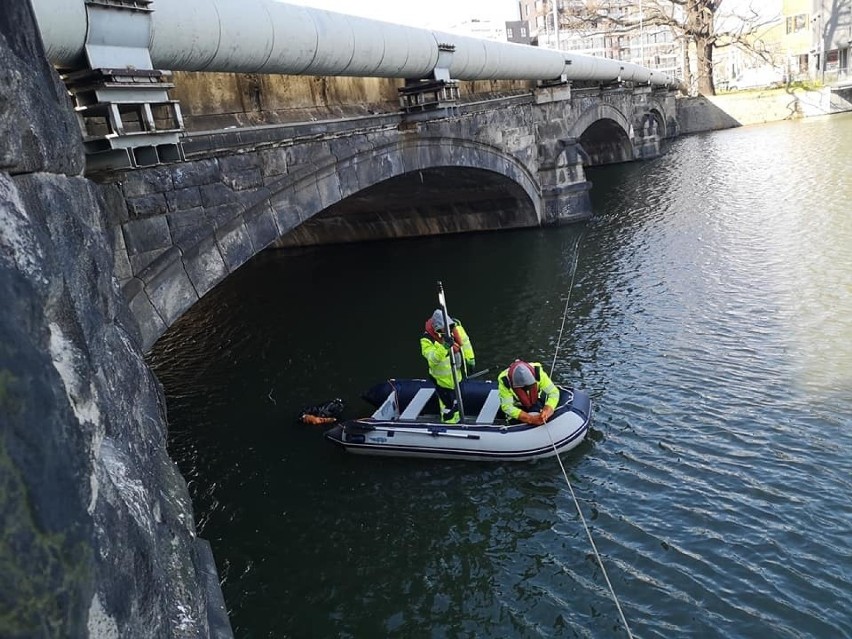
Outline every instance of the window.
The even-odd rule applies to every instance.
[[[514,32],[512,28],[507,28],[507,36],[509,40],[514,39]]]
[[[794,16],[788,16],[786,19],[786,34],[796,33],[805,30],[807,27],[807,14],[798,14]]]
[[[526,38],[528,34],[527,35],[527,30],[525,27],[521,27],[521,32],[520,30],[521,38]]]
[[[839,51],[836,49],[827,51],[825,55],[826,59],[826,70],[837,70],[839,67]]]

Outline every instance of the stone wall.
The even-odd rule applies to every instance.
[[[187,308],[250,258],[280,238],[288,245],[337,242],[539,225],[539,188],[535,181],[537,147],[529,97],[496,110],[462,111],[457,117],[405,123],[400,113],[335,123],[304,124],[196,135],[190,144],[200,157],[178,165],[143,169],[113,176],[104,188],[116,202],[112,219],[116,261],[116,271],[143,335],[144,344],[149,347]],[[408,173],[410,181],[391,181]],[[380,184],[381,194],[366,192]],[[436,173],[453,166],[457,171]],[[323,220],[312,220],[321,211]]]
[[[792,89],[768,89],[680,99],[676,110],[681,133],[688,134],[777,121],[824,115],[852,110],[852,88],[830,88],[810,91],[796,88]]]
[[[0,14],[0,294],[0,511],[4,528],[0,551],[0,634],[4,639],[42,637],[170,638],[228,636],[230,632],[208,546],[197,538],[187,486],[166,452],[165,408],[160,386],[142,359],[139,331],[114,278],[111,241],[105,230],[109,206],[100,187],[81,176],[83,161],[80,132],[63,87],[45,60],[29,3],[7,2]]]
[[[667,92],[656,92],[647,87],[595,89],[575,98],[567,85],[540,89],[522,95],[462,103],[451,108],[413,114],[382,113],[342,120],[289,123],[193,133],[185,141],[188,162],[109,175],[103,191],[110,196],[117,275],[139,325],[145,349],[204,294],[267,246],[285,247],[548,225],[578,221],[592,215],[583,160],[624,161],[658,155],[661,135],[675,135],[674,100]],[[599,120],[615,124],[589,139],[581,136]],[[607,137],[614,136],[618,150],[606,157]]]
[[[399,110],[398,88],[404,85],[400,79],[309,76],[291,76],[235,73],[194,73],[178,72],[173,75],[174,86],[169,96],[180,101],[186,127],[190,131],[203,131],[227,128],[333,119],[395,112]],[[529,94],[534,86],[532,82],[490,81],[460,82],[460,92],[463,102],[487,95],[491,96]]]

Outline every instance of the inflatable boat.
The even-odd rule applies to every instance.
[[[583,441],[593,417],[590,396],[582,390],[560,387],[560,403],[546,425],[538,426],[509,422],[500,408],[497,382],[471,379],[459,383],[465,415],[459,424],[445,424],[440,421],[436,391],[432,383],[422,379],[388,380],[375,386],[362,397],[376,409],[371,416],[342,422],[326,432],[326,437],[352,454],[490,461],[525,461],[552,456],[572,449]]]

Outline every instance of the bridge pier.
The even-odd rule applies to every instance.
[[[570,133],[575,120],[570,110],[574,104],[574,92],[570,83],[540,85],[535,92],[535,117],[538,142],[537,146],[538,164],[537,171],[541,192],[541,225],[555,225],[575,222],[591,217],[592,211],[589,193],[592,185],[586,180],[584,165],[589,164],[591,159],[579,140]]]
[[[576,138],[566,138],[547,144],[539,145],[539,151],[541,159],[539,168],[542,196],[542,225],[554,225],[575,222],[591,217],[592,211],[589,193],[592,185],[586,180],[584,166],[590,158]]]
[[[659,156],[661,152],[661,144],[662,140],[657,122],[653,115],[645,113],[642,117],[639,127],[635,128],[633,141],[634,151],[634,159],[649,159]]]

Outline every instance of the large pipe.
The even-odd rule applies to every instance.
[[[400,25],[269,0],[154,0],[151,14],[149,52],[154,68],[170,70],[400,78],[430,78],[438,62],[439,45],[454,45],[449,71],[450,78],[461,80],[553,80],[557,79],[607,81],[624,80],[666,86],[675,84],[671,77],[634,64],[567,52],[481,39]],[[90,26],[84,0],[32,0],[49,59],[58,66],[73,67],[82,65]],[[116,43],[124,41],[122,34],[109,34]]]

